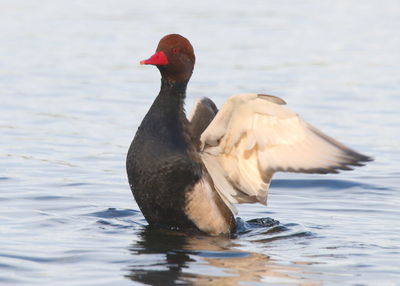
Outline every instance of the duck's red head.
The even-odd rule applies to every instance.
[[[192,45],[190,43],[186,38],[178,34],[169,34],[162,38],[159,43],[155,54],[148,59],[141,61],[140,64],[146,64],[155,65],[159,69],[163,79],[174,82],[189,80],[193,71],[195,61],[195,57]]]

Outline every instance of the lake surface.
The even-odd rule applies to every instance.
[[[138,1],[2,0],[0,4],[0,203],[0,285],[355,285],[400,285],[400,38],[400,1],[394,1],[241,1],[168,1],[162,2]],[[159,90],[159,75],[155,67],[139,66],[138,61],[152,55],[160,37],[171,32],[181,33],[191,40],[197,56],[195,72],[189,85],[187,103],[188,111],[196,97],[209,96],[220,106],[229,95],[242,92],[268,93],[285,98],[290,108],[317,127],[353,148],[375,158],[368,166],[336,175],[277,174],[270,190],[269,205],[243,205],[238,208],[241,220],[268,217],[281,221],[279,225],[271,227],[250,226],[249,231],[229,237],[210,237],[147,229],[145,221],[131,195],[125,172],[125,155],[137,128]]]

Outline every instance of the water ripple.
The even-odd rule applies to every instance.
[[[134,216],[140,213],[139,211],[135,210],[127,209],[123,210],[119,210],[115,208],[108,208],[107,210],[101,211],[96,212],[87,214],[88,216],[92,216],[100,218],[116,218],[123,217]]]
[[[272,180],[271,187],[276,188],[302,189],[316,188],[334,189],[341,190],[339,189],[358,188],[370,190],[389,190],[389,188],[378,186],[372,184],[362,183],[355,181],[344,180],[334,179],[315,179],[311,180],[305,179],[292,179],[290,180],[276,179]]]
[[[8,254],[0,253],[0,257],[19,260],[34,262],[43,263],[63,263],[61,264],[67,263],[65,264],[81,261],[82,257],[77,255],[71,256],[51,257],[43,257],[31,256],[27,256],[12,254]]]

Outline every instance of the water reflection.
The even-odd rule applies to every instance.
[[[139,240],[134,242],[130,248],[130,252],[134,257],[128,268],[128,273],[126,277],[134,281],[154,285],[243,285],[243,282],[261,283],[272,282],[287,282],[299,285],[319,285],[318,281],[311,281],[303,277],[301,268],[296,265],[292,266],[278,265],[265,254],[245,251],[240,250],[235,238],[219,236],[213,237],[198,235],[193,235],[165,230],[147,228],[143,230],[139,236]]]

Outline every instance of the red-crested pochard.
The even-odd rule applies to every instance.
[[[236,225],[234,217],[235,211],[234,203],[258,203],[266,204],[269,185],[275,172],[336,173],[340,170],[351,170],[350,166],[361,166],[372,158],[356,152],[323,133],[303,120],[297,114],[285,107],[285,101],[277,97],[263,94],[240,94],[230,97],[219,111],[210,99],[204,98],[196,103],[190,119],[185,116],[184,105],[186,88],[195,64],[195,57],[192,45],[186,38],[177,34],[170,34],[160,40],[155,54],[140,64],[155,65],[161,73],[161,90],[139,127],[128,152],[126,165],[129,182],[132,192],[144,216],[150,225],[181,229],[195,229],[211,235],[232,233]]]

